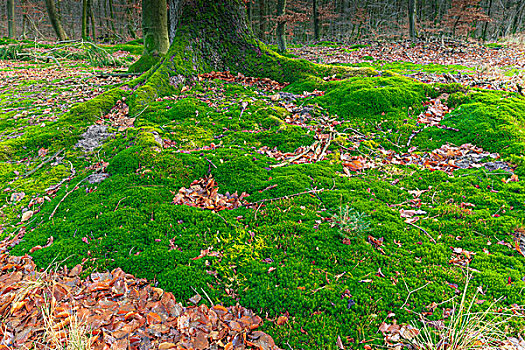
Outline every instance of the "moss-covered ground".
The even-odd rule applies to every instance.
[[[403,323],[417,318],[416,313],[427,312],[431,319],[441,319],[452,298],[465,283],[467,271],[472,274],[471,293],[480,285],[484,294],[477,307],[482,308],[505,295],[502,306],[524,305],[525,258],[514,248],[514,234],[524,228],[525,196],[523,158],[525,150],[525,98],[508,92],[471,90],[455,85],[431,85],[386,73],[381,77],[356,77],[338,81],[306,80],[293,83],[280,93],[217,80],[204,80],[185,87],[184,91],[137,108],[130,100],[134,127],[119,131],[109,125],[110,138],[91,153],[75,147],[82,134],[101,117],[90,112],[92,107],[103,115],[132,90],[128,86],[111,92],[82,110],[73,105],[91,97],[87,86],[77,95],[69,96],[91,70],[81,65],[67,78],[43,80],[11,61],[2,61],[3,80],[0,95],[0,189],[4,198],[0,214],[2,237],[25,230],[24,240],[13,249],[13,254],[26,254],[35,246],[45,246],[51,236],[54,243],[31,254],[42,268],[58,260],[70,266],[84,261],[87,273],[121,267],[125,271],[150,280],[184,300],[204,291],[213,303],[240,304],[254,310],[265,319],[264,328],[283,349],[336,349],[338,336],[348,349],[383,343],[377,326],[383,321]],[[489,171],[485,167],[457,170],[451,175],[410,165],[393,164],[347,174],[342,170],[341,153],[377,158],[380,149],[423,154],[447,144],[459,145],[470,143],[501,155],[500,161],[511,162],[520,181],[508,181],[512,174],[505,170]],[[220,193],[247,192],[247,201],[258,204],[219,212],[171,203],[178,190],[210,174],[218,183]],[[265,146],[285,153],[313,144],[325,118],[335,118],[332,132],[337,135],[322,161],[274,167],[280,162],[260,150]],[[413,134],[424,127],[416,122],[428,101],[445,93],[451,94],[446,103],[454,110],[443,118],[443,128],[433,126]],[[334,218],[347,207],[366,215],[370,230],[342,231]],[[457,257],[453,247],[473,252],[469,266],[451,263]],[[400,209],[422,211],[415,227],[400,216]],[[83,179],[96,172],[110,174],[103,182],[91,184]],[[20,70],[31,76],[14,84],[6,73]],[[100,93],[124,81],[103,84],[98,80],[90,87]],[[308,117],[298,124],[286,121],[305,114],[299,110],[309,110]],[[30,63],[38,71],[45,71],[46,65]],[[285,315],[289,321],[279,325],[276,318]],[[510,326],[521,330],[519,322]]]

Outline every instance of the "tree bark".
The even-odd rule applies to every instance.
[[[96,40],[96,24],[94,14],[93,6],[93,2],[92,0],[88,0],[88,13],[90,21],[91,27],[91,34],[93,42],[97,41]]]
[[[129,68],[129,72],[144,72],[148,70],[160,61],[168,51],[170,44],[168,29],[168,9],[166,0],[142,0],[142,25],[144,45],[144,51],[141,58]],[[180,0],[176,0],[170,2],[174,9],[178,8]],[[174,18],[170,19],[176,27],[178,22],[177,13]]]
[[[313,16],[314,36],[314,40],[319,41],[320,39],[319,17],[318,6],[318,0],[313,0]]]
[[[7,3],[7,8],[8,28],[8,37],[12,39],[15,37],[15,7],[14,0],[8,0]]]
[[[284,17],[286,12],[286,0],[277,0],[277,26],[276,33],[277,37],[278,49],[281,53],[286,51],[286,21]]]
[[[487,37],[488,23],[490,22],[486,21],[483,27],[482,36],[483,41],[486,41]],[[490,17],[492,13],[492,8],[493,0],[489,0],[487,16]]]
[[[266,26],[266,22],[265,15],[266,17],[265,4],[265,0],[259,0],[259,38],[264,41],[265,39]]]
[[[61,41],[65,41],[68,40],[68,37],[64,30],[59,16],[55,5],[55,0],[45,0],[46,7],[49,17],[50,21],[58,39]]]
[[[113,0],[109,0],[108,7],[109,7],[110,17],[109,19],[110,23],[110,27],[112,31],[112,36],[115,36],[116,34],[115,21],[114,9],[114,5]]]
[[[88,0],[82,0],[82,9],[81,28],[81,36],[84,41],[87,41],[88,39]]]
[[[132,15],[133,11],[133,5],[132,0],[127,0],[125,15],[126,13],[126,23],[127,31],[129,35],[134,40],[137,36],[132,23],[133,17]]]
[[[178,0],[168,0],[168,24],[169,26],[168,33],[170,45],[172,43],[174,38],[175,38],[176,33],[178,24],[179,13],[181,9],[180,6],[180,1]]]
[[[416,25],[416,10],[417,12],[416,0],[408,0],[409,2],[408,10],[409,22],[409,35],[411,40],[416,40],[417,38]]]

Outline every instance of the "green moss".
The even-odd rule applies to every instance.
[[[116,88],[102,94],[86,102],[80,103],[71,108],[67,116],[62,119],[66,123],[75,124],[79,122],[85,124],[92,124],[95,120],[111,110],[115,105],[117,101],[131,94],[127,89]]]
[[[443,124],[459,130],[455,131],[432,128],[426,130],[416,137],[414,145],[421,145],[427,148],[435,147],[442,144],[445,140],[455,144],[471,143],[479,146],[491,152],[497,152],[503,155],[519,155],[525,153],[525,136],[524,132],[525,122],[523,116],[525,112],[525,100],[519,98],[506,96],[502,93],[483,92],[485,93],[458,94],[451,96],[452,104],[458,107],[448,115]]]
[[[424,100],[427,89],[425,85],[400,77],[381,78],[359,79],[358,78],[350,79],[340,82],[333,82],[326,85],[326,93],[322,96],[316,99],[320,104],[329,108],[331,112],[337,114],[345,119],[348,118],[355,121],[368,121],[387,119],[383,116],[388,115],[390,120],[394,118],[399,119],[405,119],[407,116],[408,108]]]
[[[313,117],[329,114],[339,123],[332,125],[340,134],[331,146],[327,161],[273,168],[277,161],[257,152],[261,145],[287,152],[315,142],[314,133],[283,121],[292,114],[267,96],[256,94],[253,88],[215,82],[197,82],[181,100],[156,100],[160,96],[180,90],[168,82],[182,71],[167,68],[211,65],[181,55],[171,57],[180,66],[160,66],[118,90],[114,90],[87,106],[79,106],[56,122],[32,125],[24,118],[13,121],[14,112],[1,117],[2,138],[24,127],[14,139],[4,139],[0,145],[6,150],[0,164],[0,178],[7,195],[23,191],[27,196],[18,203],[6,203],[0,214],[5,234],[11,233],[30,200],[70,175],[72,165],[77,177],[42,205],[34,223],[28,226],[24,240],[11,251],[20,255],[54,237],[52,246],[32,253],[39,267],[46,267],[54,261],[64,259],[71,266],[87,258],[86,272],[117,268],[157,282],[182,301],[194,295],[193,288],[205,290],[214,303],[247,306],[268,317],[262,329],[270,333],[281,347],[316,349],[334,349],[339,335],[346,348],[357,348],[365,340],[379,346],[378,326],[393,311],[397,323],[414,320],[414,312],[426,312],[429,304],[450,299],[465,283],[464,268],[450,264],[454,246],[476,252],[469,266],[476,270],[469,296],[482,284],[487,303],[504,295],[503,307],[523,303],[525,264],[519,252],[497,242],[513,243],[513,230],[524,225],[525,198],[523,160],[524,101],[507,93],[465,92],[456,85],[426,85],[392,74],[380,77],[355,77],[341,81],[322,81],[323,67],[294,63],[321,76],[303,75],[288,87],[288,91],[325,90],[324,96],[296,100],[298,105],[314,107]],[[427,128],[411,140],[418,152],[448,143],[469,142],[500,153],[518,166],[519,182],[503,182],[511,175],[479,169],[457,170],[454,175],[398,165],[352,173],[352,177],[342,177],[342,165],[337,155],[361,141],[359,151],[372,153],[379,145],[403,152],[409,136],[422,126],[415,124],[425,102],[445,91],[452,93],[447,103],[456,109],[442,123],[461,131]],[[85,128],[135,86],[138,93],[128,98],[136,125],[108,139],[96,154],[86,154],[72,147]],[[258,204],[216,214],[208,210],[172,204],[174,193],[211,173],[218,183],[219,193],[248,192],[247,200]],[[367,237],[355,236],[346,245],[331,218],[347,205],[369,216],[373,238],[383,238],[382,252],[367,241]],[[108,162],[109,178],[98,184],[81,183],[79,189],[66,195],[100,161]],[[398,210],[417,208],[426,212],[416,223],[438,242],[434,244],[425,232],[405,223]],[[64,161],[46,163],[29,177],[22,176],[44,160],[37,152],[44,146],[51,155],[64,147]],[[196,259],[204,248],[221,252],[223,256]],[[280,326],[269,320],[288,313],[290,322]],[[271,67],[274,76],[292,75],[281,68]],[[176,143],[174,147],[161,148],[160,139]],[[199,49],[196,43],[187,43],[186,52]],[[409,296],[407,292],[430,282],[426,287]],[[443,311],[439,307],[432,316],[441,320]],[[213,141],[216,149],[187,149],[211,145]],[[424,190],[417,201],[411,191]],[[51,221],[48,215],[61,203]],[[367,137],[355,137],[353,128]],[[10,106],[2,97],[2,109]],[[385,139],[400,143],[399,149]]]
[[[7,145],[0,145],[0,161],[4,161],[8,160],[13,156],[13,152],[11,148]]]
[[[161,61],[161,57],[149,55],[144,53],[141,57],[128,68],[128,72],[133,73],[142,73],[147,71],[156,65]]]

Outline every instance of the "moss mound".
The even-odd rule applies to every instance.
[[[452,94],[447,103],[456,109],[441,122],[459,132],[429,126],[411,140],[421,153],[448,143],[458,144],[469,142],[502,155],[501,161],[512,161],[521,180],[522,173],[524,100],[504,93],[458,92],[458,86],[425,85],[400,77],[353,77],[339,81],[323,81],[323,66],[318,72],[295,78],[285,93],[259,91],[251,87],[217,81],[188,82],[184,91],[169,83],[175,76],[166,64],[85,104],[78,105],[57,120],[36,123],[28,119],[13,121],[17,111],[0,116],[0,125],[7,130],[0,138],[0,177],[10,202],[0,210],[3,236],[27,226],[24,240],[13,249],[13,254],[23,254],[55,237],[52,245],[31,254],[41,267],[64,259],[69,267],[84,261],[86,273],[120,267],[126,271],[154,281],[183,300],[204,289],[214,303],[241,304],[267,316],[264,327],[281,345],[307,349],[334,349],[339,336],[346,347],[359,347],[364,341],[383,342],[377,335],[378,325],[392,313],[399,324],[414,319],[412,311],[428,312],[428,306],[452,298],[465,282],[465,265],[450,263],[456,256],[451,247],[474,252],[468,267],[475,270],[471,293],[481,284],[485,293],[479,309],[505,294],[504,306],[523,303],[524,258],[513,248],[513,233],[523,227],[524,183],[509,181],[510,173],[479,168],[458,170],[452,174],[399,164],[344,175],[341,153],[379,158],[379,147],[404,152],[410,136],[421,127],[416,118],[425,108],[424,103],[445,91]],[[172,203],[175,192],[210,174],[218,183],[220,193],[247,192],[253,206],[218,212]],[[74,147],[84,131],[125,96],[135,126],[122,130],[109,126],[111,135],[97,151],[88,154]],[[281,161],[262,151],[264,147],[281,154],[314,144],[324,132],[338,134],[320,161],[276,167]],[[337,218],[347,206],[364,217],[372,231],[342,230]],[[406,223],[399,210],[423,210],[416,227]],[[274,71],[276,78],[292,78],[292,68],[305,62],[290,60],[289,67]],[[35,220],[20,224],[22,209],[35,208]],[[191,67],[182,54],[172,56],[178,67]],[[261,54],[263,60],[287,62],[270,52]],[[106,175],[104,181],[90,183],[87,178],[94,173]],[[441,319],[447,304],[434,310],[431,319]],[[289,322],[279,326],[274,320],[285,314]],[[427,285],[408,299],[408,291]],[[369,236],[384,242],[378,247]],[[328,132],[322,121],[331,120]],[[325,93],[301,94],[319,89]],[[76,175],[68,180],[74,167]]]

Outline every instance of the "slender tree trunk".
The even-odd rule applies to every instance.
[[[82,9],[81,28],[81,34],[82,40],[87,41],[88,39],[88,0],[82,0]]]
[[[133,22],[133,5],[132,0],[127,0],[126,9],[126,23],[127,31],[131,38],[134,39],[138,36],[137,35],[134,29]]]
[[[266,26],[266,22],[265,15],[266,17],[265,4],[265,0],[259,0],[259,38],[264,41],[265,39]]]
[[[68,40],[68,37],[64,30],[59,16],[55,5],[55,0],[45,0],[46,7],[49,17],[50,21],[55,32],[57,36],[57,37],[60,41],[64,41]]]
[[[284,18],[286,11],[286,0],[277,0],[277,28],[276,33],[277,37],[278,49],[281,53],[286,51],[286,19]]]
[[[22,38],[25,39],[26,39],[27,35],[27,25],[28,21],[26,4],[26,0],[21,0],[22,16]]]
[[[7,8],[8,28],[8,37],[10,38],[14,38],[16,34],[15,33],[15,7],[14,0],[7,0]]]
[[[113,0],[109,0],[109,4],[108,4],[110,15],[110,19],[109,17],[110,23],[110,27],[112,31],[112,36],[115,36],[116,34],[115,21],[114,8],[114,4]]]
[[[320,39],[319,17],[318,6],[318,0],[313,0],[313,9],[312,7],[313,12],[313,16],[314,36],[314,40],[319,41]]]
[[[156,64],[167,52],[170,45],[168,29],[168,12],[166,0],[143,0],[142,5],[142,25],[144,44],[144,51],[142,57],[128,69],[132,72],[142,72],[146,71]],[[177,8],[179,0],[173,2],[173,6]],[[172,21],[178,22],[178,18],[173,18]]]
[[[483,26],[482,37],[483,41],[486,41],[487,37],[487,31],[489,22],[487,21],[486,21]],[[491,15],[493,0],[489,0],[487,14],[490,18]]]
[[[253,5],[251,0],[248,0],[246,4],[247,10],[247,20],[250,27],[251,29],[252,27],[253,15],[252,11]]]
[[[417,9],[416,0],[408,0],[409,2],[408,10],[409,22],[409,35],[411,40],[413,41],[417,39],[416,24],[416,17]]]
[[[94,43],[96,40],[96,25],[94,13],[93,8],[93,0],[88,0],[88,11],[91,27],[91,36]]]
[[[525,9],[525,1],[522,1],[520,6],[517,7],[516,12],[513,18],[511,29],[511,33],[514,34],[516,34],[518,27],[518,25],[520,21],[522,16]]]

